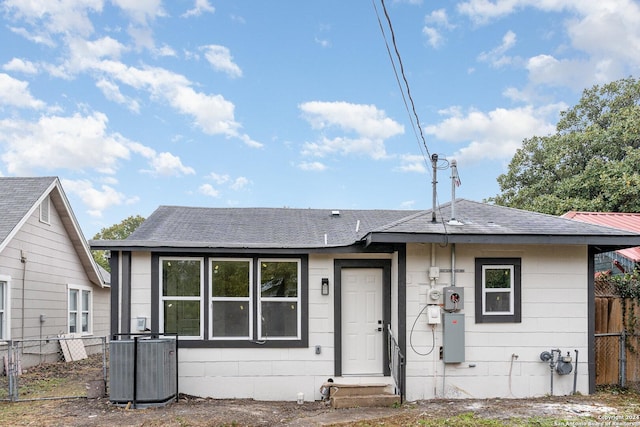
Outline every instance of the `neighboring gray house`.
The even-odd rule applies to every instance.
[[[119,241],[92,241],[91,248],[111,250],[112,294],[111,333],[137,332],[144,327],[159,333],[177,332],[180,336],[179,381],[181,393],[218,398],[251,398],[263,400],[294,400],[300,391],[308,399],[320,399],[320,387],[329,377],[338,383],[384,383],[405,391],[408,400],[459,397],[485,398],[542,396],[550,393],[550,364],[541,360],[540,354],[560,348],[563,356],[579,351],[578,375],[555,375],[554,395],[573,392],[592,393],[595,388],[593,262],[595,253],[640,245],[640,234],[461,199],[455,203],[456,220],[451,220],[452,204],[445,204],[434,211],[419,211],[160,207],[127,239]],[[399,369],[389,330],[405,357],[404,370]]]
[[[99,271],[59,181],[57,177],[0,177],[0,341],[54,337],[61,335],[86,336],[106,336],[109,332],[110,287]]]

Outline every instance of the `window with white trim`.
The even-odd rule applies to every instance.
[[[476,323],[521,322],[521,258],[476,258]]]
[[[252,297],[253,291],[252,287],[253,267],[252,259],[220,258],[222,259],[211,259],[210,263],[211,303],[211,317],[210,338],[215,339],[230,339],[235,340],[242,339],[246,340],[251,338],[253,334],[253,314]]]
[[[7,278],[0,277],[0,340],[5,340],[9,339],[9,296],[8,298],[9,290],[9,282]]]
[[[176,333],[182,338],[203,338],[202,322],[203,318],[202,302],[203,288],[203,258],[195,258],[175,257],[177,258],[160,258],[161,272],[161,302],[160,306],[161,332]]]
[[[68,288],[68,333],[72,334],[89,335],[92,333],[92,293],[90,288],[85,286],[69,285]]]
[[[41,202],[39,212],[39,220],[44,223],[46,224],[50,224],[50,197],[46,196],[44,200]]]
[[[299,339],[301,331],[300,293],[300,261],[296,259],[260,259],[259,277],[260,291],[258,297],[258,333],[261,340],[278,339]]]

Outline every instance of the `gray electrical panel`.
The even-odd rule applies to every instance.
[[[460,313],[453,313],[445,312],[443,315],[443,363],[460,363],[465,361],[465,341],[464,337],[465,333],[464,314]]]

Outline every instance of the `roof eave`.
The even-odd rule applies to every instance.
[[[640,246],[640,235],[625,235],[621,236],[601,235],[572,235],[532,234],[462,234],[428,233],[374,233],[367,234],[364,239],[367,246],[376,243],[440,243],[444,242],[453,243],[484,244],[546,244],[579,245],[601,246],[613,249],[619,249]]]

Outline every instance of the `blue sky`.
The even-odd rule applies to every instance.
[[[393,48],[381,0],[304,0],[255,1],[177,0],[0,0],[2,48],[0,52],[0,176],[59,176],[86,238],[131,215],[148,216],[158,205],[367,209],[431,209],[431,174],[426,152],[439,154],[438,201],[443,204],[452,198],[447,161],[456,158],[462,183],[455,195],[479,201],[499,193],[497,181],[524,138],[553,133],[561,111],[575,104],[586,87],[640,74],[640,4],[630,0],[472,0],[458,1],[384,0],[427,148],[420,138],[413,114],[408,114],[378,20],[382,22],[387,44]]]

